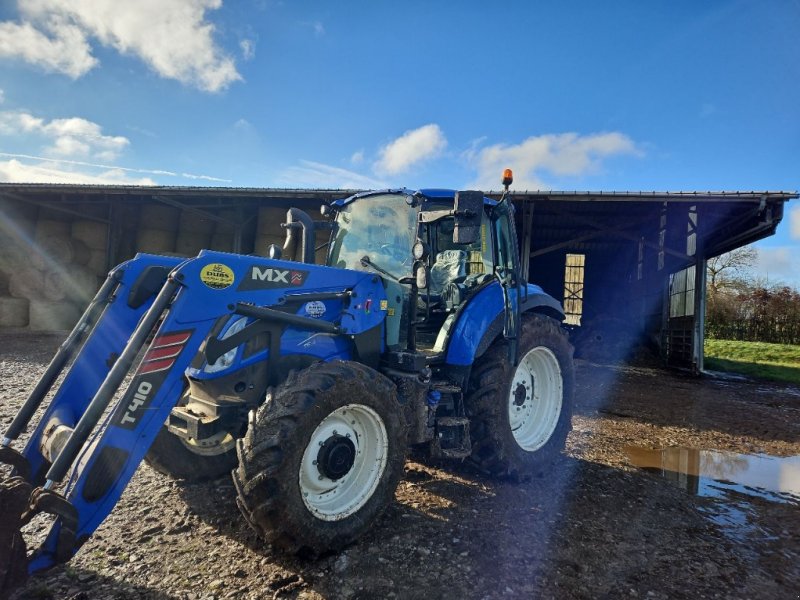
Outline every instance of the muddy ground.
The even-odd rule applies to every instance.
[[[783,502],[728,490],[710,498],[693,495],[663,479],[630,466],[625,450],[628,445],[653,448],[673,446],[786,456],[800,455],[800,390],[784,385],[706,377],[700,379],[646,367],[605,366],[578,361],[575,415],[566,452],[551,475],[521,485],[490,480],[464,464],[445,471],[409,461],[395,501],[370,533],[343,552],[312,561],[275,554],[259,540],[238,513],[230,480],[185,486],[142,466],[111,516],[69,564],[33,578],[15,597],[24,598],[501,598],[796,598],[800,592],[800,504],[791,498]],[[59,335],[0,334],[0,424],[4,429],[61,340]]]

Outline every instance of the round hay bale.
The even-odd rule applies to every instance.
[[[103,250],[107,247],[108,237],[108,226],[104,223],[87,220],[77,220],[72,223],[71,230],[71,234],[72,238],[79,240],[85,244],[90,250]]]
[[[182,255],[190,256],[194,256],[198,254],[200,250],[208,248],[210,244],[210,236],[208,235],[193,233],[188,233],[181,231],[178,235],[175,245],[175,252]]]
[[[287,222],[287,209],[283,208],[267,207],[261,207],[258,212],[257,235],[280,235],[285,238],[284,230],[280,225]]]
[[[69,239],[71,227],[69,221],[46,219],[41,219],[36,222],[34,237],[35,241],[39,243],[52,237],[57,236]]]
[[[71,265],[66,268],[47,272],[44,276],[44,285],[41,296],[46,300],[55,302],[65,299],[83,305],[92,299],[98,288],[98,277],[86,268],[76,265]]]
[[[55,331],[68,330],[72,328],[81,316],[81,311],[74,305],[68,302],[52,302],[37,300],[31,300],[29,314],[29,326],[31,330],[42,331]]]
[[[175,239],[176,237],[174,232],[160,229],[140,229],[137,236],[137,251],[157,254],[175,251]]]
[[[212,237],[210,243],[210,249],[225,252],[233,252],[233,247],[234,237],[232,233],[215,233]]]
[[[146,204],[141,206],[140,215],[140,227],[144,230],[161,230],[174,232],[178,228],[178,224],[180,213],[179,209],[162,204]]]
[[[179,224],[178,228],[181,234],[193,234],[210,236],[214,230],[216,221],[207,216],[197,213],[193,211],[183,210],[180,215]]]
[[[44,285],[44,276],[41,270],[29,267],[10,274],[9,279],[9,291],[10,295],[16,298],[35,299],[40,298]]]
[[[220,211],[217,213],[219,217],[226,220],[226,222],[217,221],[215,227],[215,234],[228,234],[232,235],[235,231],[238,220],[238,214],[236,210],[228,209]]]
[[[11,274],[18,272],[22,268],[30,265],[30,247],[27,245],[21,246],[14,240],[9,240],[8,243],[3,243],[0,247],[0,272]]]
[[[39,242],[30,256],[30,263],[35,267],[42,270],[51,269],[56,265],[63,265],[71,263],[86,264],[90,257],[90,249],[82,242],[68,237],[60,236],[53,236]]]
[[[29,300],[22,298],[0,297],[0,328],[11,327],[24,327],[28,325],[29,315]]]
[[[90,254],[90,258],[86,265],[87,269],[96,275],[101,276],[106,276],[109,270],[106,250],[91,250]]]

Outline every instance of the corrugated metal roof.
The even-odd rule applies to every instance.
[[[178,195],[211,196],[227,195],[232,196],[287,197],[306,196],[318,197],[322,196],[345,197],[366,190],[327,188],[266,188],[242,187],[174,186],[102,185],[90,184],[11,183],[0,183],[0,191],[75,193],[95,194],[99,193],[129,195]],[[511,192],[512,198],[523,200],[530,198],[541,199],[545,198],[556,199],[609,201],[620,200],[624,201],[659,200],[746,200],[759,201],[764,198],[779,200],[795,199],[800,197],[797,191],[580,191],[550,190],[515,190]],[[487,196],[500,197],[502,191],[488,191]]]

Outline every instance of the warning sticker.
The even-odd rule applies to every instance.
[[[326,307],[324,303],[320,301],[311,301],[305,304],[305,311],[307,315],[313,318],[319,318],[324,315],[326,311]]]
[[[385,311],[388,309],[388,300],[381,300],[380,303],[380,310]]]
[[[201,269],[200,276],[201,281],[210,288],[220,290],[230,287],[234,282],[235,277],[233,271],[226,265],[219,263],[212,263],[205,266]]]

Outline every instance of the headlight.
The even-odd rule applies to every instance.
[[[203,371],[207,373],[215,373],[228,368],[232,365],[236,357],[238,347],[232,349],[220,357],[212,364],[206,365]],[[247,317],[242,317],[233,322],[224,333],[220,339],[223,340],[228,338],[244,329],[247,323]]]

